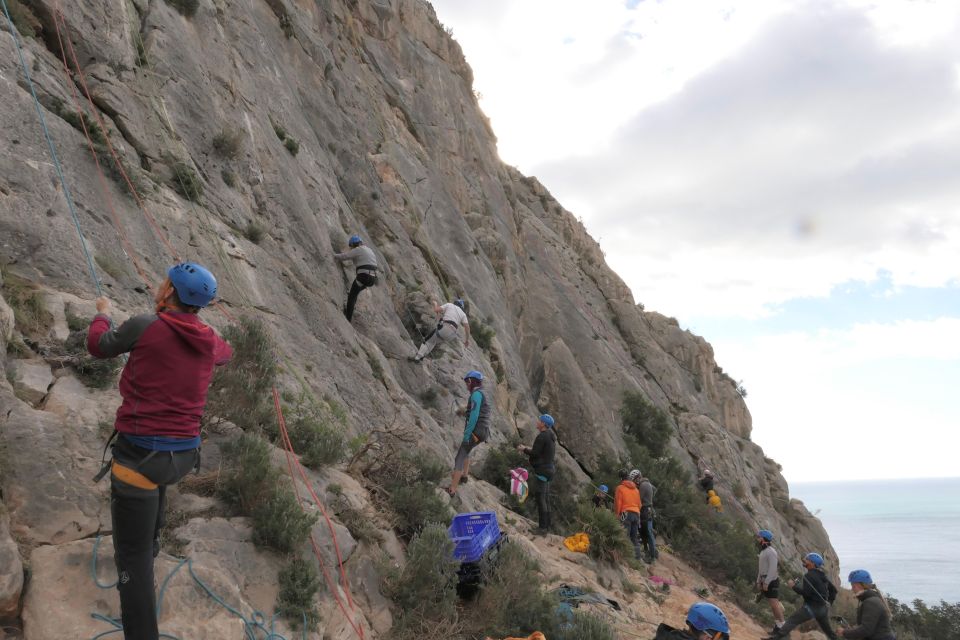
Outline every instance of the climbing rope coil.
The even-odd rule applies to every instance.
[[[293,483],[298,504],[306,511],[307,505],[297,482],[298,474],[315,506],[320,510],[327,524],[339,568],[340,586],[336,582],[325,563],[312,531],[309,537],[312,549],[331,593],[348,622],[360,640],[365,640],[364,626],[355,619],[357,611],[351,593],[342,555],[332,521],[294,450],[286,427],[278,390],[274,386],[272,393],[289,474]],[[66,201],[97,296],[103,296],[102,288],[56,148],[51,136],[6,0],[0,0],[26,82],[31,94],[44,138]],[[275,614],[268,619],[263,613],[255,610],[248,617],[215,593],[196,573],[191,559],[183,558],[163,580],[157,599],[158,618],[167,586],[184,565],[196,585],[213,601],[243,621],[245,634],[248,640],[286,640],[274,630]],[[80,86],[96,122],[103,132],[108,131],[93,101],[71,40],[65,33],[67,26],[59,1],[54,4],[54,21],[66,84],[71,87],[71,99],[78,113],[85,114],[70,71],[75,70]],[[153,282],[141,265],[113,205],[105,175],[84,116],[79,122],[96,166],[111,222],[119,238],[124,253],[132,263],[148,291],[153,291]],[[179,261],[179,254],[149,212],[110,142],[109,136],[105,136],[107,149],[157,241],[173,259]],[[123,631],[119,620],[93,612],[92,617],[114,627],[95,636],[93,640]],[[97,575],[97,554],[100,543],[99,536],[94,544],[90,571],[94,582],[101,589],[115,588],[116,583],[102,584]],[[214,304],[230,323],[237,322],[221,304]],[[176,636],[160,633],[161,638],[179,640]],[[303,638],[308,637],[304,623]],[[305,382],[297,376],[304,387]]]

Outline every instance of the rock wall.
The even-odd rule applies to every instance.
[[[734,383],[716,364],[709,344],[660,314],[642,310],[583,227],[539,182],[500,162],[495,137],[472,92],[472,75],[460,48],[422,0],[201,0],[195,14],[187,18],[164,0],[19,0],[35,16],[36,31],[20,42],[103,291],[128,315],[151,307],[147,289],[177,257],[199,260],[218,274],[222,302],[232,316],[252,313],[266,320],[283,353],[286,385],[295,387],[294,375],[347,408],[349,436],[392,424],[414,427],[422,447],[451,458],[459,429],[447,405],[462,393],[462,372],[477,367],[490,379],[497,407],[493,440],[532,436],[532,417],[548,410],[558,419],[564,459],[581,474],[590,470],[598,455],[622,446],[617,410],[624,390],[639,390],[668,413],[676,427],[675,449],[692,471],[700,457],[716,471],[728,505],[750,523],[780,530],[788,558],[813,547],[836,559],[820,523],[790,496],[778,466],[750,441],[751,417]],[[14,539],[36,575],[22,614],[28,628],[44,625],[36,590],[61,582],[60,567],[110,526],[104,486],[90,484],[117,399],[116,391],[90,391],[45,355],[44,345],[68,337],[67,313],[89,318],[95,294],[62,184],[50,159],[11,33],[0,33],[0,137],[0,259],[5,273],[42,288],[53,323],[43,336],[14,329],[13,312],[0,297],[0,345],[15,338],[29,348],[10,349],[0,390],[1,481],[13,539],[0,518],[0,555]],[[476,331],[482,323],[496,331],[488,350],[472,344],[440,350],[420,366],[407,361],[431,323],[430,302],[464,296]],[[378,286],[362,293],[352,326],[340,313],[351,274],[331,257],[356,232],[378,251],[386,267]],[[368,556],[359,553],[351,570],[367,577],[368,622],[382,634],[390,624],[372,611],[382,607]],[[249,545],[241,523],[213,524],[198,517],[189,532]],[[20,569],[3,563],[7,576],[0,576],[0,615],[18,606]],[[89,149],[77,112],[100,125],[103,139]],[[230,567],[197,546],[210,560],[205,565],[231,583]],[[441,388],[441,408],[423,406],[424,391]],[[221,329],[229,320],[212,311],[205,318]],[[88,88],[96,111],[84,104],[82,89]],[[29,638],[55,637],[36,630]]]

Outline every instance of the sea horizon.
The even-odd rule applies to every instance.
[[[960,509],[960,477],[790,482],[790,497],[803,501],[808,510],[821,520],[840,559],[840,574],[847,588],[846,577],[852,569],[868,569],[880,590],[907,604],[919,598],[929,605],[960,602]]]

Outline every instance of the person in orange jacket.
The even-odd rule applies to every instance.
[[[629,472],[624,469],[620,471],[621,484],[615,489],[614,510],[615,514],[620,518],[634,548],[636,560],[641,560],[642,552],[640,536],[640,513],[642,504],[639,490],[634,481],[640,476],[640,472],[635,469]]]

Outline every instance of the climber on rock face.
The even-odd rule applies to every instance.
[[[528,456],[533,472],[533,480],[531,484],[531,493],[535,496],[538,513],[538,525],[537,534],[547,534],[551,525],[551,516],[549,500],[549,484],[555,472],[556,436],[554,430],[556,420],[549,414],[543,414],[538,418],[537,425],[538,434],[535,439],[532,447],[519,446],[517,450]]]
[[[335,253],[334,256],[339,262],[352,261],[356,270],[355,279],[352,284],[344,311],[345,318],[352,323],[352,317],[358,295],[363,289],[374,286],[377,281],[378,262],[374,251],[363,243],[362,239],[357,235],[353,235],[349,240],[349,249],[341,253]]]
[[[725,615],[717,606],[707,602],[697,602],[689,608],[685,622],[687,626],[686,630],[676,629],[663,623],[658,626],[654,640],[729,640],[730,636],[729,624]]]
[[[758,592],[758,603],[760,598],[765,598],[770,606],[774,621],[774,627],[772,631],[774,634],[784,623],[784,610],[779,598],[778,555],[772,544],[773,538],[773,532],[762,528],[756,535],[756,539],[759,552],[758,565],[758,573],[756,581],[756,588]]]
[[[462,299],[458,298],[452,302],[439,305],[436,301],[432,301],[437,320],[436,328],[427,337],[415,356],[409,358],[414,362],[420,363],[425,356],[431,352],[439,341],[451,341],[456,340],[459,326],[463,326],[465,335],[464,347],[469,346],[470,330],[468,319],[464,310],[465,304]]]
[[[707,503],[712,507],[718,512],[723,513],[723,508],[722,501],[718,494],[712,489],[708,491],[707,498]]]
[[[714,489],[714,477],[712,472],[708,469],[704,469],[698,481],[698,483],[703,490],[708,493]]]
[[[469,392],[469,401],[464,413],[466,417],[463,435],[455,458],[454,469],[452,473],[451,484],[447,491],[450,496],[455,496],[462,476],[468,475],[470,465],[469,456],[473,449],[488,438],[490,429],[491,409],[485,390],[482,388],[483,374],[473,369],[465,375],[464,382]]]
[[[640,534],[639,527],[641,506],[642,506],[640,494],[634,482],[641,475],[638,470],[627,471],[623,468],[620,472],[621,483],[615,489],[614,511],[621,521],[634,548],[635,558],[640,561],[642,555],[640,541]]]
[[[134,316],[115,329],[109,319],[110,302],[104,297],[95,301],[98,313],[89,326],[86,348],[96,358],[112,358],[129,352],[118,386],[123,400],[116,416],[112,461],[105,465],[100,476],[111,470],[111,513],[123,629],[126,640],[157,640],[158,634],[154,587],[154,559],[160,552],[159,537],[163,522],[166,485],[174,484],[199,465],[200,424],[214,367],[228,362],[232,354],[230,346],[196,315],[216,297],[217,283],[212,274],[200,265],[188,262],[172,266],[157,291],[155,313]]]

